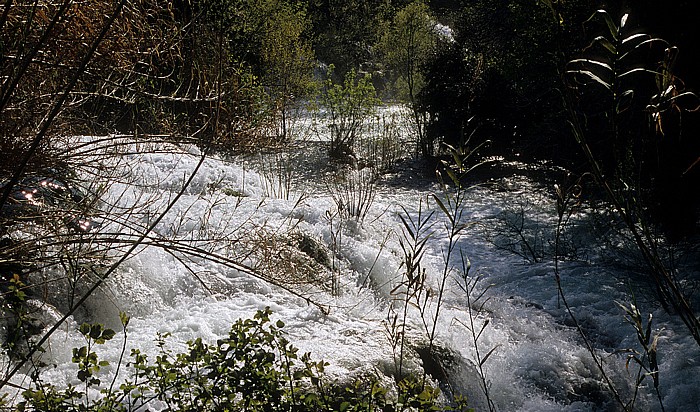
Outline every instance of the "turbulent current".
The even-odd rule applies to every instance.
[[[478,376],[480,360],[492,404],[499,411],[564,411],[613,410],[620,409],[590,351],[594,352],[624,403],[634,399],[638,365],[626,362],[632,350],[641,350],[635,333],[619,304],[630,306],[633,294],[644,318],[653,313],[653,331],[658,334],[660,396],[666,411],[696,411],[700,402],[700,351],[678,320],[653,303],[653,295],[635,273],[634,259],[615,259],[629,244],[605,223],[612,218],[603,210],[585,204],[567,214],[556,243],[558,216],[553,182],[537,178],[537,172],[550,166],[509,163],[505,174],[500,159],[486,165],[460,202],[462,232],[453,239],[454,252],[448,256],[451,225],[436,199],[446,202],[445,188],[418,162],[404,160],[373,184],[362,221],[338,212],[348,188],[337,181],[322,154],[322,143],[307,141],[297,153],[250,159],[207,157],[188,187],[142,245],[110,276],[96,294],[51,337],[41,360],[47,364],[41,378],[57,385],[75,383],[75,365],[71,363],[71,348],[84,344],[75,327],[85,321],[100,322],[119,330],[119,311],[132,316],[128,331],[95,350],[114,365],[119,361],[123,342],[146,353],[156,353],[156,334],[171,333],[170,343],[176,350],[198,336],[210,342],[226,334],[234,321],[269,306],[296,347],[330,363],[327,372],[340,379],[371,372],[389,381],[396,368],[397,349],[391,342],[397,331],[392,317],[407,309],[405,368],[419,372],[424,366],[441,388],[466,395],[475,410],[488,410],[488,401]],[[101,230],[125,237],[150,225],[180,191],[201,158],[197,148],[126,153],[112,167],[123,172],[111,184],[103,199],[122,218],[100,222]],[[424,221],[425,249],[420,263],[425,272],[426,306],[402,305],[401,283],[406,270],[404,258],[409,236],[405,223]],[[650,377],[641,382],[634,410],[661,410]],[[65,290],[46,291],[43,313],[47,324],[64,310]],[[433,357],[425,352],[438,308]],[[586,339],[582,337],[557,289],[557,274],[568,305]],[[223,259],[211,259],[192,250],[211,252]],[[21,386],[28,378],[20,373],[12,381]],[[188,245],[189,250],[166,247],[177,242]],[[101,373],[112,377],[116,368],[108,366]],[[475,345],[471,329],[482,331]],[[437,305],[444,276],[444,294]],[[358,188],[366,183],[356,175]]]

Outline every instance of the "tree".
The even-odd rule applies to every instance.
[[[545,1],[535,2],[523,0],[486,0],[475,2],[464,2],[464,6],[454,19],[455,43],[452,50],[445,48],[436,57],[451,66],[443,66],[436,62],[431,63],[433,80],[439,83],[442,73],[470,72],[476,68],[480,71],[478,85],[469,96],[463,92],[459,94],[469,98],[453,100],[433,98],[434,108],[439,110],[441,127],[452,123],[457,130],[445,131],[446,135],[458,138],[464,118],[455,118],[448,121],[444,116],[474,116],[480,125],[477,133],[491,140],[490,150],[505,154],[512,152],[532,157],[544,157],[571,158],[574,145],[565,143],[565,139],[561,139],[561,131],[567,128],[565,111],[561,107],[560,77],[561,53],[568,57],[582,46],[581,24],[590,14],[588,2],[556,2],[558,15],[556,19]],[[470,76],[465,73],[461,77],[465,83],[458,88],[469,88]],[[450,90],[451,95],[457,94],[455,90]],[[455,55],[449,59],[446,53]]]
[[[312,22],[314,35],[313,44],[319,60],[327,64],[333,64],[336,68],[337,79],[342,79],[345,74],[351,70],[366,66],[370,66],[375,57],[374,47],[382,35],[386,22],[394,12],[394,4],[406,1],[384,0],[306,0],[308,4],[308,12]]]
[[[313,80],[313,69],[315,65],[314,55],[309,41],[304,38],[310,23],[303,9],[282,3],[269,2],[271,7],[265,25],[265,33],[262,43],[262,58],[266,81],[272,98],[278,108],[281,119],[280,137],[287,139],[287,126],[288,112],[295,98],[301,98],[309,93],[312,88]]]
[[[482,96],[485,82],[484,73],[484,56],[466,53],[458,43],[454,42],[441,41],[435,55],[426,65],[425,85],[418,96],[418,102],[421,111],[427,115],[427,121],[424,128],[424,140],[428,142],[441,141],[455,147],[461,147],[468,138],[467,134],[474,130],[468,124],[474,117],[475,109],[473,105],[474,101]]]
[[[215,69],[216,57],[220,53],[223,60],[223,75],[227,79],[222,86],[227,89],[224,98],[225,106],[223,122],[229,140],[246,140],[248,144],[255,145],[267,138],[287,135],[288,112],[294,100],[302,98],[311,90],[315,60],[310,41],[310,21],[307,17],[305,6],[301,2],[282,0],[203,0],[199,6],[196,22],[201,30],[194,42],[197,46],[192,56],[194,60],[208,59],[207,65]],[[281,118],[281,123],[277,124],[277,117]]]
[[[430,14],[428,6],[420,0],[416,0],[404,7],[395,15],[390,28],[382,38],[380,46],[383,53],[385,63],[393,72],[397,94],[399,98],[407,103],[412,113],[412,119],[416,130],[418,145],[423,156],[429,157],[434,154],[433,142],[426,139],[424,127],[426,121],[425,114],[420,109],[417,97],[423,88],[425,83],[423,67],[428,58],[434,50],[437,40],[437,35],[435,29],[435,21]]]

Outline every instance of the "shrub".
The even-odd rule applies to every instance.
[[[99,389],[99,396],[88,396],[88,392],[102,384],[96,374],[109,363],[99,359],[93,348],[114,337],[115,332],[100,325],[82,325],[80,331],[86,339],[86,345],[73,350],[73,362],[78,365],[77,378],[84,383],[84,389],[70,386],[64,390],[36,380],[34,387],[23,392],[24,400],[15,406],[18,411],[42,410],[47,411],[126,411],[140,408],[156,402],[166,405],[168,411],[226,410],[231,411],[355,411],[455,410],[438,405],[439,390],[423,384],[412,376],[398,382],[398,395],[395,399],[388,395],[389,391],[372,376],[358,377],[349,385],[330,380],[323,372],[328,363],[313,361],[308,353],[301,355],[282,334],[283,321],[271,322],[271,311],[267,308],[256,313],[252,319],[238,320],[232,327],[228,336],[218,340],[215,344],[208,344],[199,339],[188,342],[187,352],[175,354],[166,348],[167,335],[159,336],[157,341],[160,351],[154,362],[149,362],[148,357],[135,348],[131,353],[132,361],[126,365],[133,369],[133,376],[114,390],[114,383],[107,388]],[[128,318],[123,315],[122,320],[125,332]],[[462,404],[458,410],[466,410]]]
[[[376,185],[378,177],[372,168],[364,168],[359,170],[344,168],[335,175],[326,179],[326,186],[331,195],[341,217],[345,219],[355,219],[359,222],[363,221],[367,215],[374,201],[377,189]]]
[[[347,161],[355,157],[356,142],[365,131],[369,118],[375,114],[379,101],[374,87],[371,82],[371,78],[367,75],[359,77],[354,70],[347,73],[342,84],[333,83],[331,76],[334,67],[331,67],[320,98],[321,104],[327,112],[330,141],[329,155],[334,159]]]

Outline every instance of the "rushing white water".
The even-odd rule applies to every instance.
[[[394,356],[386,330],[390,309],[403,310],[392,292],[403,274],[400,213],[416,219],[434,212],[423,264],[433,292],[439,289],[448,241],[445,217],[429,196],[443,189],[409,167],[383,178],[364,222],[340,219],[334,200],[318,181],[297,180],[289,191],[274,192],[274,173],[262,173],[242,160],[226,161],[209,156],[183,196],[153,231],[158,238],[194,239],[199,246],[248,265],[281,263],[273,257],[299,235],[316,241],[327,254],[336,273],[322,264],[316,266],[313,280],[301,268],[295,277],[293,265],[278,267],[272,283],[210,259],[184,259],[159,246],[141,247],[121,266],[79,314],[52,336],[42,360],[51,365],[41,377],[60,386],[75,382],[75,366],[71,362],[71,348],[84,344],[75,326],[86,319],[118,329],[120,310],[131,316],[126,347],[139,347],[143,353],[156,353],[155,333],[170,333],[175,349],[196,336],[211,341],[226,334],[237,318],[248,317],[267,306],[286,324],[285,329],[294,345],[329,363],[328,371],[341,379],[366,370],[388,375],[395,371]],[[469,224],[458,241],[458,247],[471,262],[470,281],[480,278],[472,295],[485,291],[483,309],[473,315],[477,326],[488,322],[477,344],[482,357],[495,347],[484,365],[490,396],[499,411],[560,411],[615,410],[616,406],[597,367],[558,297],[554,264],[547,251],[556,219],[554,198],[548,189],[520,175],[498,180],[498,185],[471,188],[463,204],[464,222]],[[593,211],[574,216],[570,231],[583,259],[562,261],[559,268],[565,295],[624,400],[631,400],[636,374],[634,363],[626,369],[624,348],[639,348],[634,331],[615,302],[629,302],[622,269],[604,263],[599,252],[605,246],[584,223]],[[139,203],[152,212],[133,215],[138,224],[148,225],[182,186],[200,160],[197,149],[130,155],[115,167],[128,165],[129,183],[113,183],[107,195],[108,203],[127,207]],[[467,295],[459,286],[461,260],[456,253],[448,263],[449,277],[437,324],[437,346],[454,357],[446,364],[452,388],[465,394],[478,411],[487,406],[476,375],[477,354],[468,329]],[[700,404],[700,352],[679,321],[655,306],[641,303],[642,311],[654,311],[654,329],[660,332],[659,353],[661,395],[666,411],[694,411]],[[418,310],[409,306],[407,367],[418,370],[423,363],[412,350],[426,344],[426,333]],[[522,243],[506,246],[509,220],[518,218],[523,210],[525,237],[543,256],[529,262],[508,248],[527,254]],[[650,377],[644,381],[635,407],[639,410],[659,410]],[[123,335],[96,349],[100,357],[116,364],[120,358]],[[103,224],[122,234],[132,230],[122,223]],[[433,316],[437,307],[434,300],[427,305],[428,316]],[[29,378],[18,374],[12,381],[20,386]],[[310,298],[318,307],[286,289]],[[103,370],[106,375],[114,374],[114,367]],[[308,173],[296,169],[292,177]],[[307,255],[298,262],[310,262]]]

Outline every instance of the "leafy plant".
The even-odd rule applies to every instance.
[[[491,395],[491,390],[486,371],[486,363],[491,355],[497,350],[500,345],[496,345],[484,351],[482,344],[482,335],[490,323],[489,318],[483,319],[484,306],[488,301],[487,293],[489,289],[489,285],[480,290],[480,284],[483,278],[479,276],[473,277],[470,275],[471,263],[463,255],[462,259],[463,265],[461,272],[461,278],[458,284],[460,288],[464,292],[467,299],[467,319],[464,321],[457,319],[455,321],[467,329],[469,338],[474,347],[474,353],[477,372],[481,389],[485,396],[488,405],[489,411],[495,411],[496,408]]]
[[[326,180],[326,186],[332,197],[340,216],[346,219],[350,218],[362,222],[368,214],[376,195],[376,188],[377,176],[375,172],[372,168],[365,168],[358,170],[351,168],[344,168],[332,176],[329,176]]]
[[[86,345],[72,350],[72,362],[77,365],[77,379],[84,384],[84,389],[79,389],[70,383],[66,389],[60,389],[50,384],[46,384],[36,376],[32,387],[22,392],[24,401],[17,404],[17,411],[33,410],[52,411],[62,410],[79,411],[93,410],[97,411],[118,410],[125,410],[120,404],[121,397],[119,393],[113,392],[114,379],[107,388],[98,389],[102,382],[99,378],[99,373],[103,367],[110,366],[109,362],[99,359],[97,353],[93,351],[96,345],[101,345],[110,340],[116,335],[114,330],[106,328],[100,324],[91,324],[83,323],[78,330],[86,341]],[[126,344],[126,329],[130,319],[124,313],[120,313],[125,342]],[[96,399],[91,399],[89,392],[94,388],[102,395]],[[119,367],[113,379],[117,378]]]
[[[327,111],[327,119],[330,136],[330,144],[329,153],[331,157],[337,160],[347,161],[355,156],[355,143],[365,131],[367,120],[376,113],[376,109],[380,101],[376,96],[376,92],[369,75],[360,76],[353,70],[347,73],[342,84],[337,84],[332,81],[332,75],[333,67],[331,66],[320,97],[321,107]]]
[[[403,270],[401,280],[392,292],[396,306],[390,307],[386,324],[387,333],[394,352],[394,361],[398,377],[402,378],[406,347],[407,321],[409,311],[412,307],[418,311],[427,343],[427,353],[433,357],[436,346],[438,326],[448,282],[453,276],[454,272],[452,260],[458,255],[463,264],[457,282],[467,295],[469,321],[465,323],[458,321],[470,331],[475,349],[483,391],[489,403],[490,410],[496,410],[491,400],[484,365],[488,359],[495,351],[495,346],[484,355],[479,348],[481,335],[488,325],[488,319],[477,329],[477,318],[481,312],[486,299],[482,299],[487,290],[476,294],[475,289],[477,281],[470,278],[468,260],[459,244],[464,232],[471,224],[464,219],[464,207],[467,196],[467,189],[462,180],[475,167],[468,164],[469,158],[479,147],[471,151],[464,146],[457,148],[447,147],[453,157],[453,163],[444,160],[444,170],[454,187],[442,181],[443,196],[435,194],[431,196],[438,210],[427,213],[423,211],[423,201],[419,205],[414,217],[404,208],[398,216],[403,228],[399,241],[403,257]],[[428,279],[428,273],[422,262],[426,249],[428,240],[436,234],[436,217],[442,217],[448,245],[442,250],[443,261],[441,270],[437,277],[437,285],[433,286]],[[424,372],[422,383],[427,380]]]
[[[131,411],[147,408],[155,401],[173,411],[199,411],[206,410],[251,411],[287,410],[302,411],[370,411],[379,410],[393,412],[412,410],[429,411],[456,410],[438,404],[439,390],[419,382],[415,377],[409,376],[398,383],[398,396],[392,399],[387,388],[380,385],[376,377],[369,376],[359,377],[350,383],[333,382],[325,376],[324,368],[329,364],[321,361],[313,361],[308,353],[301,355],[282,334],[283,321],[272,322],[270,309],[258,311],[251,319],[240,319],[232,327],[228,336],[208,345],[199,338],[189,342],[186,352],[176,354],[166,348],[168,335],[159,335],[156,341],[159,351],[153,362],[137,349],[132,349],[129,366],[134,373],[115,390],[111,387],[99,390],[100,396],[87,396],[87,390],[101,383],[97,375],[108,363],[99,359],[93,347],[113,338],[115,332],[100,325],[84,325],[79,328],[86,340],[86,346],[74,349],[73,362],[78,365],[78,379],[85,383],[85,391],[72,386],[62,389],[37,381],[36,388],[27,390],[23,394],[25,400],[17,405],[17,411],[41,410],[46,411]],[[457,410],[466,410],[466,403],[462,401]],[[129,320],[123,315],[124,331]]]
[[[295,7],[285,2],[267,1],[263,7],[264,25],[265,36],[262,40],[262,60],[265,66],[264,75],[269,88],[278,108],[280,118],[280,137],[288,140],[289,113],[294,102],[308,95],[314,87],[313,70],[315,63],[314,55],[310,43],[306,38],[305,33],[310,27],[310,23],[303,8],[297,2]]]
[[[469,172],[483,163],[469,164],[470,158],[483,144],[473,149],[468,149],[468,140],[458,147],[446,146],[452,157],[451,162],[443,161],[443,168],[454,188],[449,187],[446,181],[442,181],[444,196],[440,197],[433,194],[433,198],[446,219],[445,228],[448,234],[448,245],[444,255],[443,272],[440,287],[438,304],[440,305],[446,282],[451,274],[450,263],[453,257],[459,257],[461,265],[457,278],[457,285],[464,292],[467,303],[467,321],[455,320],[467,329],[474,348],[474,354],[481,388],[487,401],[489,411],[495,411],[496,407],[492,399],[485,367],[487,361],[497,349],[498,345],[492,347],[484,353],[481,340],[482,335],[490,323],[488,319],[481,320],[484,306],[488,301],[487,293],[489,286],[480,290],[477,288],[482,278],[471,276],[471,264],[463,249],[458,245],[463,233],[470,225],[463,217],[468,187],[463,182]],[[430,337],[434,339],[439,310],[438,306]],[[442,174],[437,175],[442,179]]]
[[[395,303],[399,305],[400,310],[390,307],[388,315],[387,330],[394,355],[394,361],[397,375],[400,380],[404,377],[403,365],[405,357],[406,345],[407,320],[409,313],[409,308],[418,307],[423,315],[432,296],[426,284],[427,276],[426,270],[422,263],[427,243],[431,236],[434,222],[430,222],[435,212],[424,213],[423,208],[423,202],[421,201],[415,218],[405,208],[398,216],[402,224],[402,232],[399,242],[403,255],[403,261],[404,269],[402,273],[401,280],[391,291]]]
[[[628,353],[626,365],[628,369],[631,363],[637,364],[639,368],[637,374],[635,384],[635,393],[633,398],[629,404],[630,409],[633,410],[638,391],[643,381],[649,376],[653,381],[653,384],[661,410],[665,411],[660,390],[660,382],[658,358],[658,344],[660,333],[652,333],[652,326],[653,318],[650,313],[645,323],[640,312],[635,302],[628,305],[616,302],[621,309],[625,312],[625,318],[628,323],[632,325],[636,332],[638,341],[642,349],[642,352],[632,349],[627,350]]]
[[[86,384],[86,391],[89,386],[100,384],[100,380],[94,375],[99,372],[102,367],[110,365],[105,361],[99,361],[96,353],[92,351],[94,344],[103,344],[115,336],[115,331],[110,329],[106,329],[103,325],[97,324],[92,325],[85,323],[79,327],[79,331],[86,339],[86,346],[78,348],[73,348],[73,352],[72,361],[78,365],[78,379]]]
[[[2,273],[2,277],[7,277],[10,279],[2,279],[2,293],[0,296],[0,313],[7,325],[7,334],[3,343],[3,347],[9,350],[10,356],[23,357],[24,344],[31,335],[32,317],[28,310],[26,302],[27,296],[26,290],[29,288],[22,280],[19,273]]]

